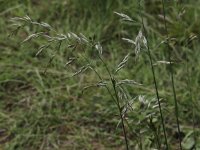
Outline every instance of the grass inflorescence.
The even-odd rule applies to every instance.
[[[44,1],[28,0],[23,2],[15,1],[2,1],[0,7],[0,57],[0,149],[34,149],[138,149],[142,150],[151,149],[196,149],[200,148],[198,133],[199,113],[199,66],[199,41],[198,37],[199,15],[199,1],[192,2],[155,0],[149,1],[140,0],[136,1],[127,0],[123,1],[119,0],[99,1],[86,0],[82,1],[76,0]]]

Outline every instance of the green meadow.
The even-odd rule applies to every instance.
[[[21,0],[0,0],[0,150],[129,150],[163,150],[167,149],[172,150],[180,149],[187,150],[200,150],[199,126],[200,120],[200,43],[200,0],[183,1],[141,0]]]

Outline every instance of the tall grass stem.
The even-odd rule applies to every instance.
[[[162,0],[163,18],[164,16],[164,26],[167,38],[166,45],[167,43],[168,50],[168,54],[169,68],[171,79],[171,84],[173,93],[175,108],[175,112],[177,127],[178,132],[179,144],[180,150],[182,150],[181,137],[181,133],[179,119],[179,112],[177,99],[176,94],[174,79],[174,74],[172,68],[171,52],[171,50],[169,44],[169,36],[167,27],[166,18],[166,13],[165,4],[164,0]]]
[[[138,2],[140,15],[141,17],[142,22],[142,26],[144,33],[145,36],[147,40],[147,48],[148,56],[150,61],[151,69],[152,72],[154,85],[156,94],[157,100],[159,107],[159,111],[161,119],[161,122],[162,126],[165,139],[165,145],[167,150],[169,149],[167,138],[166,130],[165,125],[163,114],[161,105],[160,98],[158,90],[157,82],[155,74],[155,69],[154,69],[152,57],[151,52],[149,46],[148,38],[147,37],[147,33],[144,23],[143,17],[141,12],[142,8],[141,7],[140,0]]]

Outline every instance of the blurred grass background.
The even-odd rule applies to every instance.
[[[38,40],[22,45],[20,43],[28,34],[36,32],[36,27],[27,27],[15,37],[8,37],[12,30],[10,19],[17,16],[22,17],[26,15],[37,21],[47,22],[59,32],[62,33],[72,32],[77,33],[82,33],[86,36],[101,41],[104,48],[104,57],[110,68],[114,68],[123,58],[129,52],[134,53],[134,48],[120,39],[124,36],[134,40],[141,26],[136,22],[132,24],[121,22],[118,17],[113,12],[122,12],[130,16],[137,21],[139,20],[137,1],[125,0],[58,0],[44,1],[34,0],[0,0],[0,145],[0,149],[4,150],[24,150],[28,149],[32,150],[63,149],[83,149],[87,150],[100,149],[123,149],[123,135],[120,128],[116,128],[118,121],[117,112],[115,106],[106,91],[97,89],[92,89],[87,91],[81,96],[82,88],[88,84],[97,81],[94,73],[81,74],[77,77],[69,79],[64,78],[73,72],[69,69],[64,67],[67,58],[66,54],[67,48],[62,47],[61,51],[52,62],[47,71],[46,75],[42,74],[51,54],[47,53],[39,57],[35,57],[38,48],[45,42]],[[170,36],[176,39],[171,43],[173,46],[173,59],[176,63],[174,68],[177,96],[180,106],[179,110],[183,137],[189,137],[185,141],[185,148],[190,147],[189,140],[192,140],[189,136],[192,130],[192,109],[195,109],[195,123],[198,131],[199,117],[199,109],[200,58],[199,44],[200,6],[200,0],[195,1],[185,2],[180,6],[173,2],[167,2],[167,18]],[[156,47],[164,39],[162,9],[160,1],[155,0],[153,1],[146,1],[144,5],[145,10],[143,13],[149,34],[148,38],[153,55],[154,61],[164,60],[164,46]],[[151,72],[148,68],[149,63],[145,55],[142,55],[136,63],[134,60],[134,55],[132,55],[127,67],[119,73],[118,79],[132,79],[145,85],[141,87],[131,87],[127,89],[133,97],[142,94],[150,96],[154,96],[153,86]],[[172,144],[172,149],[175,149],[177,144],[173,99],[170,87],[169,75],[165,65],[156,65],[156,75],[158,76],[159,90],[164,100],[167,104],[164,115],[166,119],[167,128],[169,139]],[[191,78],[191,89],[194,102],[190,98],[187,81],[188,73]],[[134,148],[137,142],[136,137],[130,135],[130,145]],[[144,134],[143,139],[147,148],[151,137],[148,134]],[[99,72],[104,73],[103,65],[98,65]],[[137,128],[133,117],[133,128]],[[192,107],[195,102],[196,108]],[[188,65],[188,72],[186,68]]]

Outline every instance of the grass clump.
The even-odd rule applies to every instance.
[[[83,1],[73,0],[44,2],[28,0],[22,3],[18,1],[3,2],[0,6],[0,34],[0,46],[2,50],[0,54],[0,96],[2,100],[0,104],[0,141],[2,149],[126,149],[198,149],[199,145],[198,130],[199,114],[198,116],[199,83],[198,54],[198,32],[197,27],[199,23],[198,19],[199,13],[198,5],[199,1],[183,2],[179,5],[174,2],[163,2],[158,0],[149,2],[143,1],[123,1],[114,0],[93,2],[89,0]],[[166,60],[165,43],[169,46],[170,56]],[[163,5],[168,13],[163,15]],[[170,72],[172,78],[167,77]],[[174,107],[176,112],[174,117]]]

